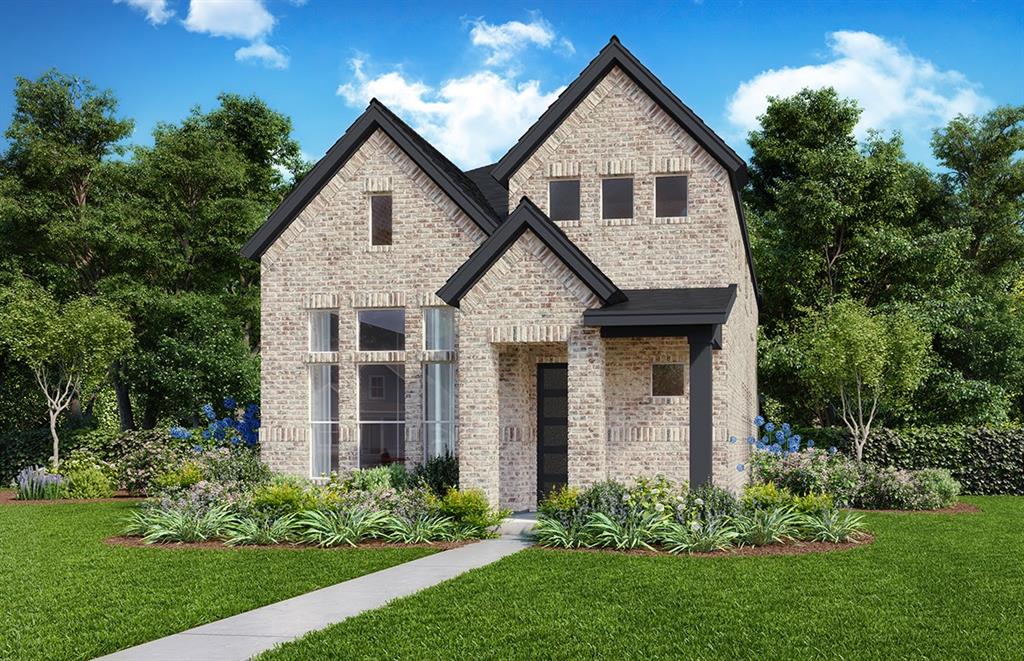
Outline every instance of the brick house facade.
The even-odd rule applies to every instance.
[[[582,484],[649,473],[738,489],[745,479],[746,443],[757,410],[756,337],[759,298],[738,191],[747,181],[742,160],[614,38],[506,155],[494,165],[462,172],[376,99],[242,249],[262,264],[262,456],[276,470],[309,476],[396,461],[412,465],[441,452],[459,456],[461,485],[483,489],[492,501],[517,510],[536,508],[538,494],[560,483]]]

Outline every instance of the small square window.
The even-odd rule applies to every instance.
[[[399,351],[405,349],[405,309],[376,309],[374,310],[360,310],[358,314],[359,338],[359,351]]]
[[[378,400],[383,400],[385,397],[385,378],[380,375],[369,375],[368,396],[369,399]]]
[[[684,176],[665,176],[656,178],[656,217],[685,217],[687,213],[687,188],[688,178]]]
[[[681,363],[652,364],[651,395],[657,397],[664,397],[683,396],[685,392],[684,380],[685,376],[685,366]]]
[[[339,350],[338,322],[338,312],[316,310],[310,313],[310,336],[309,351],[314,352],[333,352]]]
[[[372,195],[371,200],[371,245],[392,245],[392,195]]]
[[[549,199],[550,219],[556,221],[571,221],[580,219],[580,180],[554,180],[549,183]]]
[[[633,217],[633,178],[628,178],[602,179],[602,219],[625,219]]]

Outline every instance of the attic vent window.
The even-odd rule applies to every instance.
[[[611,178],[602,180],[602,219],[626,219],[633,218],[633,178]]]
[[[580,219],[580,180],[552,180],[549,185],[549,208],[551,221],[572,221]]]
[[[392,245],[392,195],[373,195],[370,197],[371,203],[371,245],[378,246],[387,246]]]
[[[662,218],[669,217],[687,217],[687,192],[688,178],[684,176],[663,176],[656,178],[656,217]]]

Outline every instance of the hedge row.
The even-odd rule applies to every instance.
[[[0,488],[7,488],[22,468],[33,466],[45,466],[49,463],[52,452],[52,438],[48,427],[16,431],[0,434]],[[62,457],[67,455],[71,450],[88,444],[98,432],[82,427],[59,429],[60,449]]]
[[[1024,428],[971,428],[960,426],[936,426],[873,430],[864,451],[864,459],[869,462],[901,469],[947,468],[962,485],[965,493],[981,495],[1002,494],[1024,495]],[[813,439],[821,447],[835,446],[841,450],[853,453],[849,434],[842,428],[819,428],[807,431],[806,436]]]

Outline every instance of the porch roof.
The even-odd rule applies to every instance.
[[[710,325],[720,325],[726,323],[736,298],[737,284],[732,284],[724,287],[622,290],[626,300],[612,303],[588,310],[584,313],[584,325],[599,327],[656,327]]]

